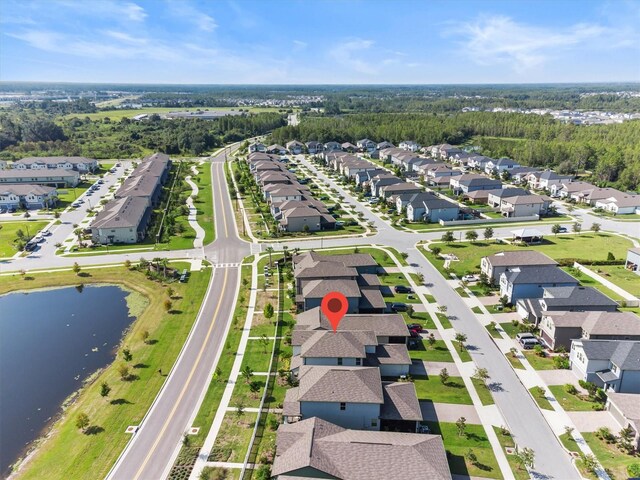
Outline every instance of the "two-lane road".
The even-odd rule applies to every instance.
[[[138,431],[131,440],[107,478],[115,480],[154,480],[165,478],[175,459],[181,440],[201,402],[203,393],[208,385],[220,350],[224,344],[227,329],[234,307],[239,281],[239,263],[250,251],[249,245],[238,237],[232,207],[224,174],[224,156],[213,157],[212,178],[216,233],[217,237],[214,243],[204,248],[207,258],[214,263],[213,276],[196,322],[182,352],[153,405],[145,417]],[[223,267],[217,264],[231,264],[235,265]]]

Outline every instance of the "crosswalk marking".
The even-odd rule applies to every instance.
[[[240,266],[240,263],[219,263],[213,265],[213,268],[236,268]]]

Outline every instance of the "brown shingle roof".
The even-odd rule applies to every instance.
[[[415,387],[412,382],[383,382],[383,391],[384,403],[381,409],[380,418],[386,420],[399,420],[422,421],[423,419]]]
[[[299,401],[316,402],[337,402],[383,404],[383,399],[380,372],[378,368],[370,367],[309,366],[305,365],[300,367],[298,376],[299,382]]]
[[[505,251],[494,254],[487,257],[488,260],[493,267],[500,266],[519,266],[542,265],[557,265],[557,262],[549,257],[535,250],[520,250],[518,251]]]

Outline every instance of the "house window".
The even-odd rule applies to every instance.
[[[346,403],[342,402],[340,404],[340,410],[342,411],[346,410]]]
[[[338,357],[337,360],[337,365],[341,366],[342,364],[343,366],[343,359],[342,357]]]
[[[361,360],[360,358],[356,358],[355,362],[356,366],[361,366]]]
[[[616,365],[612,363],[611,370],[613,373],[617,373],[618,369]]]
[[[371,427],[377,427],[378,425],[378,419],[372,419],[371,422]]]

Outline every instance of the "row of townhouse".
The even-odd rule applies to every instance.
[[[286,143],[284,147],[278,144],[267,146],[262,143],[257,142],[249,145],[249,153],[259,152],[283,155],[290,154],[295,155],[305,153],[313,155],[328,152],[342,151],[351,153],[360,152],[371,154],[375,154],[379,151],[387,148],[394,147],[394,145],[385,141],[377,143],[366,138],[357,141],[355,145],[350,142],[331,142],[323,143],[316,141],[311,141],[304,143],[297,140],[293,140]],[[405,150],[417,151],[412,149],[417,144],[414,142],[407,141],[401,143],[400,147]]]
[[[16,184],[14,185],[0,185],[0,211],[22,209],[20,208],[30,209],[53,208],[57,204],[58,198],[58,193],[57,188],[45,185],[23,184]]]
[[[394,206],[399,214],[406,211],[406,218],[410,221],[439,222],[440,220],[447,221],[459,218],[460,210],[457,204],[440,197],[432,193],[425,192],[423,188],[412,182],[408,182],[390,173],[386,170],[367,160],[344,152],[333,152],[323,154],[328,166],[348,178],[368,192],[371,197],[378,198]],[[404,156],[395,151],[399,149],[394,148],[381,151],[381,155],[408,159],[416,157],[402,149],[409,156]]]
[[[55,169],[4,169],[0,170],[0,185],[30,184],[31,185],[43,185],[61,188],[68,188],[77,186],[80,182],[80,176],[79,171],[57,168]]]
[[[57,169],[74,170],[83,173],[91,173],[98,169],[98,160],[89,158],[76,156],[55,156],[53,157],[28,157],[16,161],[11,165],[13,169],[22,170],[53,170]]]
[[[409,333],[403,318],[399,314],[363,313],[370,306],[359,297],[356,301],[350,288],[379,289],[373,280],[380,268],[369,254],[325,255],[309,252],[293,257],[297,293],[296,300],[300,309],[292,335],[293,355],[291,361],[291,374],[297,378],[297,386],[287,391],[283,405],[283,424],[277,429],[276,452],[272,470],[274,478],[358,478],[385,479],[400,476],[451,479],[441,436],[416,433],[423,418],[415,387],[411,382],[395,380],[409,373],[410,360],[407,348]],[[314,298],[306,298],[316,287],[308,290],[309,284],[326,283],[331,291],[340,291],[348,297],[350,308],[335,333]],[[337,278],[355,282],[350,287],[337,283]]]
[[[558,197],[565,200],[583,204],[615,214],[640,214],[640,195],[625,193],[613,188],[601,188],[593,185],[587,182],[577,181],[572,182],[562,182],[550,187],[552,197]]]
[[[94,218],[91,224],[92,241],[97,244],[133,244],[144,240],[154,207],[159,204],[163,186],[168,177],[172,162],[167,154],[156,153],[143,159],[137,166],[116,192],[113,199],[106,203],[103,209]]]
[[[256,182],[262,190],[264,198],[268,202],[271,213],[279,224],[279,228],[283,231],[292,232],[315,231],[335,229],[337,222],[325,205],[311,195],[309,187],[298,180],[296,175],[288,170],[286,164],[278,154],[270,154],[258,152],[248,154],[249,169]]]

